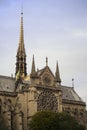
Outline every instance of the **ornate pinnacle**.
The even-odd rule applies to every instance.
[[[56,71],[55,75],[56,83],[57,81],[60,85],[61,82],[59,70],[58,64],[58,60],[56,66]]]

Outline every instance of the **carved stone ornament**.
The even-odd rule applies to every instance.
[[[51,83],[51,78],[49,74],[45,74],[43,77],[43,83],[47,85],[50,85]]]

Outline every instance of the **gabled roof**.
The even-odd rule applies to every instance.
[[[40,76],[44,73],[46,69],[48,69],[52,76],[55,78],[55,77],[50,68],[48,67],[50,66],[47,66],[42,69],[37,71],[38,76]]]

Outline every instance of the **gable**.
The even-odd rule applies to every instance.
[[[38,71],[38,75],[40,79],[40,82],[43,84],[41,85],[48,86],[54,86],[55,82],[55,78],[54,75],[48,66],[47,66],[43,69]]]

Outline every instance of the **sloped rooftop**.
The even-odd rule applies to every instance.
[[[73,87],[61,86],[62,92],[63,93],[62,98],[63,99],[74,101],[76,101],[83,102],[83,101],[76,92]]]
[[[4,76],[0,76],[0,91],[13,92],[14,92],[15,86],[15,79],[11,77]]]

